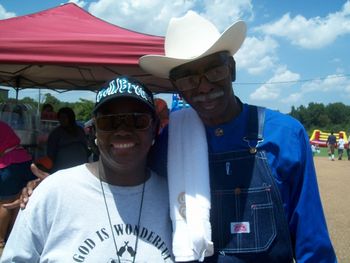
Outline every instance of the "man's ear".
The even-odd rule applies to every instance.
[[[233,83],[236,79],[236,64],[234,58],[231,56],[229,56],[228,60],[228,64],[231,71],[231,75],[232,81]]]

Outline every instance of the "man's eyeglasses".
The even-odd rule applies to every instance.
[[[176,78],[177,77],[172,77],[176,84],[177,89],[180,91],[185,91],[197,88],[200,84],[202,77],[205,77],[209,82],[214,83],[223,80],[228,77],[230,72],[227,64],[223,64],[225,65],[218,66],[210,69],[205,72],[200,74],[190,75],[182,77]]]
[[[149,128],[151,124],[153,119],[151,115],[146,113],[128,113],[126,114],[119,114],[103,115],[96,117],[95,124],[97,129],[101,131],[105,131],[107,132],[117,130],[123,123],[128,127],[132,127],[133,129],[140,130],[145,130]]]

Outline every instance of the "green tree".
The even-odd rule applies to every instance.
[[[80,98],[79,100],[80,101],[75,103],[73,109],[76,114],[76,116],[77,120],[86,121],[88,121],[92,116],[92,111],[94,107],[94,102],[92,102],[92,101]]]
[[[321,103],[309,103],[308,108],[302,105],[297,108],[293,106],[291,110],[290,115],[299,120],[304,126],[308,132],[310,134],[314,129],[318,129],[326,131],[332,131],[336,132],[343,131],[350,132],[350,106],[337,102],[339,103],[331,103],[325,106]]]
[[[332,124],[340,124],[344,123],[347,119],[347,111],[346,107],[348,107],[342,103],[330,103],[332,104],[328,104],[326,107],[327,112]]]
[[[52,105],[55,111],[59,111],[57,110],[62,106],[59,106],[63,103],[61,101],[49,93],[47,93],[43,95],[44,100],[43,98],[42,104],[41,107],[43,104],[47,104],[47,103]]]
[[[316,128],[317,126],[322,127],[327,127],[331,124],[331,120],[326,113],[322,113],[324,114],[320,114],[318,118],[316,123],[315,124]]]

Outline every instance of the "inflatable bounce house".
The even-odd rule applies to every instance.
[[[314,130],[310,139],[310,144],[313,145],[321,147],[327,147],[327,139],[330,134],[329,132],[323,132],[319,130]],[[347,149],[349,143],[348,138],[345,131],[339,131],[338,133],[334,133],[337,139],[342,138],[345,140],[345,146]]]

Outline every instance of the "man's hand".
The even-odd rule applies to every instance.
[[[27,184],[22,190],[20,197],[14,201],[10,203],[4,204],[2,206],[7,209],[14,209],[18,207],[22,209],[24,209],[25,208],[34,189],[39,185],[41,181],[45,179],[49,174],[41,170],[33,163],[31,165],[31,170],[38,178],[28,182]]]
[[[44,171],[39,169],[37,165],[34,163],[32,163],[31,166],[31,170],[33,173],[35,175],[40,179],[42,180],[46,178],[48,175],[49,177],[49,173],[45,172]]]

